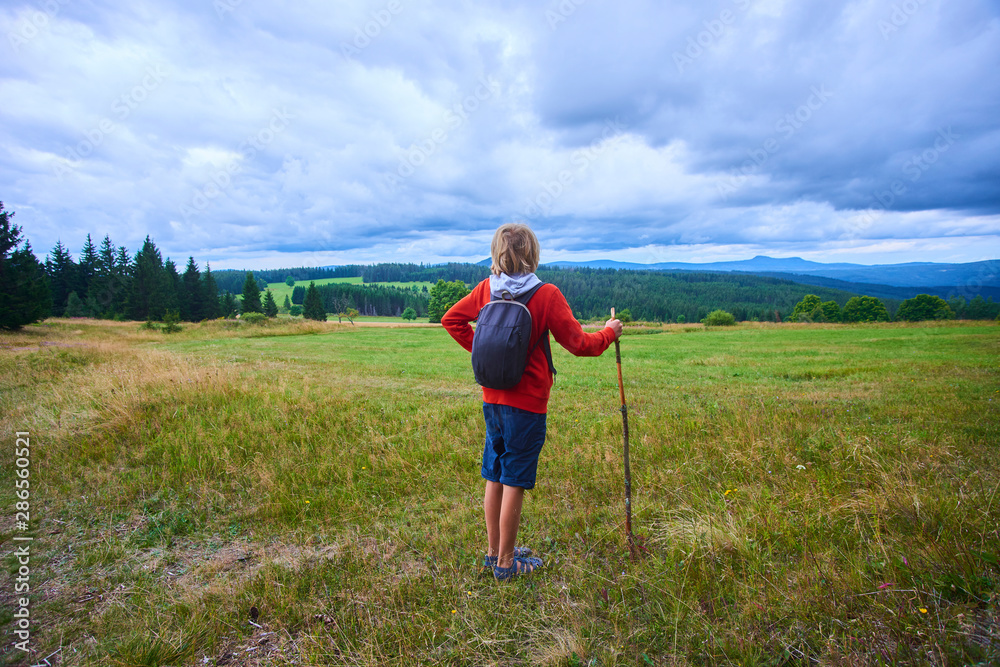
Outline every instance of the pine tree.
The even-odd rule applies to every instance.
[[[179,311],[179,302],[183,292],[183,282],[174,262],[168,258],[164,264],[164,295],[163,300],[164,312],[174,310]]]
[[[113,309],[116,314],[126,315],[128,308],[128,298],[131,292],[132,282],[135,267],[129,253],[128,249],[124,246],[119,246],[116,259],[116,275],[120,281],[120,289],[115,296],[114,308]]]
[[[98,266],[98,253],[90,235],[88,232],[86,242],[80,254],[78,287],[80,291],[78,293],[79,296],[86,296],[89,291],[90,285],[97,274]]]
[[[51,295],[45,268],[37,259],[31,249],[30,243],[25,240],[23,248],[17,249],[21,242],[21,228],[10,223],[14,213],[4,211],[0,201],[0,329],[15,330],[25,325],[42,319],[48,315],[51,305]]]
[[[205,318],[205,302],[204,285],[201,279],[201,274],[197,265],[190,256],[182,279],[182,290],[179,302],[179,312],[181,320],[196,322]]]
[[[309,286],[305,294],[304,300],[303,317],[306,318],[321,321],[326,321],[327,316],[323,306],[322,298],[314,282],[310,282]]]
[[[180,316],[178,310],[168,309],[165,313],[163,319],[164,325],[162,329],[163,333],[171,333],[181,331],[182,327],[179,326]]]
[[[161,320],[165,310],[164,302],[166,278],[161,256],[153,241],[147,236],[141,250],[136,254],[132,268],[131,283],[128,298],[128,316],[134,320]]]
[[[96,319],[102,317],[103,312],[95,297],[88,295],[84,302],[84,306],[85,316]]]
[[[273,297],[271,290],[267,288],[262,306],[265,315],[270,318],[276,317],[278,313],[278,307]]]
[[[243,313],[254,312],[262,312],[262,307],[260,299],[260,290],[258,285],[251,272],[247,272],[243,288],[241,309]]]
[[[66,317],[81,317],[85,316],[84,304],[75,291],[74,291],[69,294],[67,301],[67,305],[63,315]]]
[[[52,296],[52,315],[58,317],[63,316],[70,292],[77,291],[79,279],[79,268],[66,248],[58,241],[52,251],[51,256],[46,258],[46,269],[49,279]]]
[[[959,295],[955,295],[946,300],[949,306],[955,314],[956,319],[966,319],[966,312],[967,304],[965,298]]]
[[[991,311],[988,304],[984,299],[982,295],[978,295],[969,302],[966,315],[968,319],[979,320],[992,319],[991,315]]]
[[[218,288],[214,277],[211,271],[210,264],[206,262],[206,271],[204,272],[202,290],[204,297],[204,309],[203,318],[214,319],[223,315],[219,297]]]
[[[292,305],[290,301],[289,296],[287,293],[284,298],[283,307],[286,312],[290,311]]]
[[[238,304],[234,295],[227,290],[222,296],[220,303],[220,307],[222,316],[228,318],[235,316],[237,311]]]
[[[127,275],[131,278],[133,267],[133,259],[130,255],[128,249],[124,246],[119,246],[117,250],[116,263],[119,270],[122,274]]]
[[[95,261],[95,271],[87,292],[87,302],[94,305],[97,312],[94,316],[113,317],[115,297],[122,288],[121,281],[117,274],[116,268],[115,249],[109,236],[105,235]]]

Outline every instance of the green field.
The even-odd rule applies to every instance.
[[[613,350],[598,359],[575,358],[554,345],[556,377],[536,489],[527,494],[520,541],[546,559],[543,571],[503,585],[478,575],[485,543],[479,464],[483,434],[480,397],[467,356],[441,328],[368,328],[299,321],[255,326],[213,320],[167,335],[128,323],[54,320],[0,336],[0,420],[12,464],[15,431],[31,432],[30,492],[32,661],[66,665],[781,665],[997,664],[1000,658],[1000,325],[746,325],[725,329],[672,327],[651,335],[626,335],[621,344],[630,423],[634,519],[643,557],[630,563],[623,539],[622,428]],[[14,513],[10,509],[2,529],[6,571],[17,573]],[[3,464],[0,501],[14,508],[14,466]],[[0,626],[12,627],[15,595],[4,586]],[[7,640],[2,655],[11,664],[24,664]]]
[[[271,290],[276,302],[280,308],[286,295],[291,300],[292,293],[295,286],[302,286],[307,288],[310,282],[314,282],[317,286],[335,283],[362,284],[362,277],[334,278],[321,279],[312,281],[296,281],[294,286],[290,286],[283,282],[268,283],[267,288]]]
[[[296,281],[295,286],[309,287],[310,282],[314,282],[318,286],[333,283],[346,283],[359,285],[364,284],[362,277],[335,278],[323,279],[312,281]],[[293,288],[289,286],[284,282],[276,282],[274,283],[268,283],[267,288],[271,290],[277,304],[281,306],[286,295],[291,299]],[[387,282],[385,283],[371,283],[408,289],[416,286],[418,290],[425,287],[429,290],[435,283],[427,282]],[[393,318],[395,321],[399,318]]]

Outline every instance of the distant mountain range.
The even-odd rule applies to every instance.
[[[959,286],[973,283],[977,285],[1000,287],[1000,260],[995,260],[958,264],[919,262],[899,264],[871,265],[844,263],[827,264],[796,258],[773,258],[765,256],[757,256],[749,260],[703,263],[668,262],[651,264],[643,264],[602,260],[583,262],[553,262],[550,266],[627,269],[635,270],[731,272],[736,271],[758,274],[775,273],[820,276],[855,283],[866,283],[905,287],[924,286]]]

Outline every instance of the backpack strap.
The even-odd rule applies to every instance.
[[[539,337],[528,353],[529,359],[537,347],[541,344],[548,364],[549,370],[554,377],[557,373],[553,362],[550,343],[548,337],[549,330],[547,329],[541,332]],[[526,306],[539,288],[546,283],[541,282],[514,299]]]

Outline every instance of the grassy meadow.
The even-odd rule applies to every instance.
[[[485,544],[479,471],[483,432],[480,397],[467,356],[440,327],[367,327],[296,321],[260,326],[208,321],[169,335],[125,323],[51,319],[16,333],[0,333],[0,421],[7,452],[0,476],[0,501],[14,507],[14,432],[31,433],[32,662],[66,665],[985,665],[1000,663],[1000,327],[994,324],[750,325],[718,330],[689,325],[630,329],[621,344],[630,429],[634,522],[642,557],[630,563],[623,537],[622,427],[613,349],[600,358],[576,358],[554,345],[556,376],[536,489],[527,495],[519,540],[547,561],[544,571],[502,585],[478,572]],[[27,664],[11,644],[13,584],[3,584],[0,619],[6,637],[0,662]],[[14,577],[14,511],[0,518],[5,570]]]

